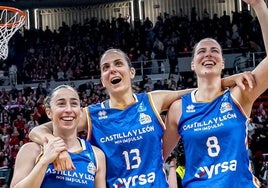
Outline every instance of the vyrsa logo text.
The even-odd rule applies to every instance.
[[[209,166],[199,167],[198,170],[195,175],[196,178],[200,178],[207,174],[207,178],[209,179],[213,177],[215,175],[229,171],[236,171],[237,163],[237,161],[235,160],[233,160],[229,162],[226,161],[222,163],[220,163],[213,165]]]
[[[155,174],[156,173],[152,172],[147,174],[143,174],[127,177],[129,178],[118,178],[116,182],[113,185],[114,188],[118,188],[122,187],[126,188],[133,187],[139,187],[140,185],[144,185],[148,183],[153,183],[155,180]]]

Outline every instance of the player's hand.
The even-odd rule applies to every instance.
[[[234,80],[237,86],[239,87],[243,90],[245,90],[247,88],[251,89],[255,87],[256,84],[254,76],[250,71],[245,71],[245,72],[238,74],[237,75]]]
[[[45,138],[43,148],[43,153],[42,160],[49,164],[50,163],[52,163],[59,155],[62,151],[66,150],[66,146],[64,140],[59,137],[54,137],[54,138],[49,140],[49,142],[47,138]]]
[[[55,170],[59,171],[70,170],[75,170],[75,167],[68,152],[66,151],[62,151],[54,161],[53,163],[54,165]]]

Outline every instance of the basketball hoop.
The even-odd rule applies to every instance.
[[[13,34],[24,25],[26,17],[26,14],[22,11],[16,8],[12,7],[4,6],[0,6],[0,59],[5,60],[8,56],[8,43]]]

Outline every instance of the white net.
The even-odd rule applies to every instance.
[[[25,14],[21,11],[17,9],[10,7],[6,7],[0,6],[0,59],[4,60],[7,59],[8,55],[8,43],[13,34],[24,25],[25,21]]]

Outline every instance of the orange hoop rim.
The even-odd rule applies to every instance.
[[[12,27],[13,25],[17,25],[21,22],[25,22],[24,21],[26,17],[25,11],[24,13],[22,10],[21,10],[17,8],[8,6],[0,6],[0,10],[6,10],[10,12],[17,13],[22,16],[22,20],[21,20],[11,23],[5,24],[7,23],[0,23],[0,27],[7,25],[5,26],[9,27]]]

